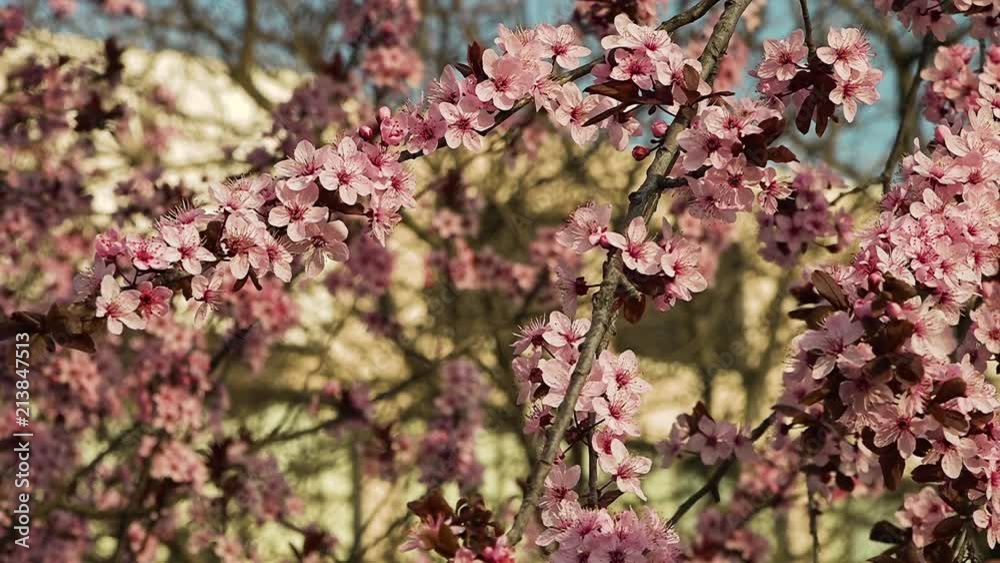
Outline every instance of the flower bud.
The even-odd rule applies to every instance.
[[[666,134],[668,127],[667,123],[663,119],[658,119],[652,123],[651,129],[653,136],[658,138],[662,137]]]
[[[358,134],[363,140],[367,141],[371,141],[374,133],[373,129],[369,126],[365,125],[366,126],[361,126],[358,130]]]
[[[387,106],[383,106],[378,109],[377,115],[377,120],[379,123],[383,122],[387,120],[391,117],[391,110]]]
[[[647,157],[650,153],[652,149],[640,145],[633,148],[632,153],[633,158],[637,161],[641,161]]]
[[[903,313],[903,309],[899,304],[894,302],[889,302],[886,307],[886,312],[890,317],[895,318],[900,318]]]

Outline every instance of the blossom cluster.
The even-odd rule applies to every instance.
[[[835,211],[826,196],[834,187],[842,185],[842,180],[828,170],[818,167],[808,167],[791,164],[794,175],[790,181],[782,181],[771,168],[765,172],[762,191],[759,197],[762,210],[757,215],[759,238],[763,244],[760,253],[763,258],[783,266],[789,266],[795,263],[811,244],[825,247],[831,252],[836,252],[848,246],[852,240],[853,218],[845,210]]]
[[[989,107],[966,113],[953,127],[939,126],[932,147],[903,159],[902,180],[884,197],[879,221],[862,237],[861,248],[850,265],[816,272],[798,297],[809,305],[795,312],[813,327],[796,342],[797,355],[785,374],[785,394],[781,401],[811,439],[807,454],[827,460],[815,464],[823,475],[830,471],[856,477],[837,481],[837,488],[854,488],[863,467],[880,471],[882,485],[895,489],[909,460],[915,460],[914,480],[936,485],[922,496],[934,495],[961,509],[959,516],[986,530],[992,547],[1000,529],[994,484],[998,455],[994,418],[1000,406],[994,387],[983,377],[987,360],[999,351],[995,278],[998,270],[1000,219],[997,176],[987,171],[1000,157],[1000,126]],[[947,538],[926,526],[913,524],[912,541],[919,549]],[[848,431],[843,437],[823,426],[825,420],[834,421]],[[919,521],[905,516],[904,524]]]
[[[615,249],[621,252],[623,264],[630,279],[642,291],[654,297],[658,309],[667,310],[679,300],[688,302],[694,293],[705,291],[708,283],[699,271],[700,248],[683,236],[674,233],[669,223],[663,222],[659,240],[650,240],[644,218],[638,217],[630,222],[624,235],[610,230],[611,210],[610,204],[598,205],[592,202],[577,209],[557,236],[557,242],[581,255],[597,247],[609,251]],[[582,294],[588,293],[585,286]]]
[[[858,102],[870,105],[881,99],[876,87],[882,78],[883,72],[870,64],[873,53],[868,39],[860,30],[853,28],[831,28],[828,33],[827,44],[816,49],[815,53],[810,53],[806,43],[805,33],[800,29],[794,31],[784,40],[764,40],[764,57],[754,73],[759,78],[758,89],[768,100],[771,105],[781,111],[790,106],[797,107],[796,125],[803,134],[808,131],[811,122],[815,121],[817,134],[821,136],[837,106],[842,106],[844,118],[852,123],[858,110]]]
[[[420,446],[421,454],[419,461],[422,482],[430,487],[437,487],[449,481],[457,481],[462,491],[471,491],[478,487],[482,479],[483,467],[475,458],[475,439],[483,424],[483,407],[484,393],[481,371],[471,360],[459,359],[445,362],[441,368],[440,394],[434,399],[435,415],[431,420]]]
[[[959,15],[967,17],[971,23],[970,35],[975,38],[997,40],[998,36],[998,16],[1000,16],[1000,6],[990,0],[961,0],[951,3],[941,3],[928,0],[914,0],[906,2],[895,2],[891,0],[875,0],[874,6],[885,14],[893,14],[908,29],[918,36],[924,36],[930,33],[939,41],[945,41],[950,33],[954,31],[958,24],[953,16]]]
[[[562,461],[547,477],[540,506],[545,529],[535,542],[542,547],[558,544],[553,560],[577,561],[587,556],[612,560],[646,557],[649,561],[673,561],[677,553],[678,538],[653,511],[648,511],[640,518],[632,510],[612,514],[606,507],[620,494],[630,492],[645,500],[639,479],[651,469],[651,460],[628,451],[626,441],[639,435],[637,419],[641,396],[652,388],[641,376],[636,355],[629,350],[618,354],[605,350],[593,363],[573,410],[576,423],[570,431],[571,440],[587,441],[600,469],[610,479],[597,491],[591,491],[590,498],[581,499],[575,490],[581,475],[581,467]],[[535,432],[550,425],[554,412],[565,400],[571,380],[579,362],[579,349],[590,323],[584,319],[572,320],[561,312],[552,312],[547,323],[536,321],[524,328],[514,345],[515,357],[513,367],[519,390],[518,402],[531,404],[531,414],[525,428],[526,432]],[[619,493],[608,498],[605,489],[613,484]]]

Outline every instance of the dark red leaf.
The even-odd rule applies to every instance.
[[[774,147],[768,149],[768,160],[778,163],[798,162],[798,160],[793,151],[781,144],[780,146]]]
[[[955,377],[943,382],[940,386],[933,400],[935,403],[942,404],[947,402],[952,399],[966,396],[967,388],[965,381],[959,377]]]
[[[897,489],[902,480],[903,473],[905,468],[905,462],[895,448],[886,451],[879,456],[879,463],[881,467],[885,485],[887,489],[893,491]]]
[[[850,304],[846,296],[843,291],[833,278],[827,273],[821,270],[815,270],[812,274],[810,279],[818,294],[824,298],[833,306],[838,309],[843,310],[849,309]]]
[[[624,308],[624,318],[630,323],[635,324],[641,320],[645,311],[646,305],[646,298],[644,294],[638,299],[630,298],[625,301]]]
[[[873,541],[891,544],[901,544],[908,540],[906,531],[887,521],[883,520],[876,523],[871,530],[869,538]]]

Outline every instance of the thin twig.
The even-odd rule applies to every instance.
[[[807,0],[799,0],[804,28],[805,40],[808,50],[810,61],[816,56],[816,48],[813,39],[813,31],[808,6]]]
[[[807,504],[810,534],[812,539],[812,563],[819,563],[820,544],[818,534],[818,518],[819,510],[816,502],[814,489],[807,484],[807,491],[808,499]]]

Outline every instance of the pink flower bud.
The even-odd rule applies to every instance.
[[[369,126],[365,125],[366,126],[361,126],[358,130],[358,134],[363,140],[367,141],[371,141],[374,133],[373,129]]]
[[[650,153],[652,149],[640,145],[633,148],[632,153],[633,158],[637,161],[641,161],[647,157]]]
[[[391,117],[391,111],[387,106],[383,106],[378,109],[377,115],[377,119],[380,123],[387,120]]]
[[[652,133],[655,137],[662,137],[666,134],[668,127],[667,123],[663,119],[658,119],[652,123],[651,129]]]
[[[886,307],[886,312],[890,317],[894,318],[898,318],[902,316],[903,312],[902,307],[898,304],[894,302],[890,302]]]
[[[868,277],[869,288],[873,290],[879,288],[883,280],[881,273],[877,272],[872,272]]]

